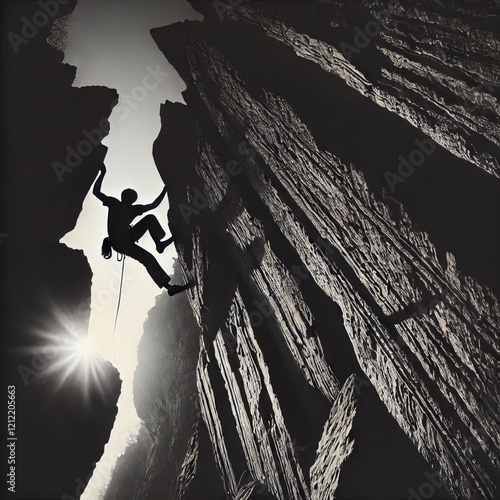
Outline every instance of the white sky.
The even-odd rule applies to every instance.
[[[185,85],[157,47],[149,33],[151,28],[189,19],[202,19],[185,0],[79,0],[73,16],[65,62],[77,66],[76,86],[103,85],[117,90],[121,99],[110,118],[111,132],[103,142],[109,148],[105,162],[108,171],[103,184],[103,193],[119,198],[122,190],[129,186],[139,193],[138,203],[151,203],[164,187],[152,158],[152,145],[160,130],[159,105],[167,100],[183,102],[181,94]],[[104,260],[100,253],[101,242],[106,233],[106,208],[89,192],[75,230],[62,239],[68,246],[84,250],[93,271],[92,306],[88,343],[104,358],[112,362],[119,371],[123,382],[118,414],[109,442],[81,499],[96,500],[110,478],[109,473],[131,434],[135,436],[139,423],[133,400],[133,377],[137,362],[137,346],[143,332],[143,324],[156,296],[161,293],[142,265],[130,259],[126,260],[122,302],[115,336],[113,330],[121,268],[114,255],[112,260]],[[167,272],[171,273],[175,250],[172,244],[162,255],[158,255],[148,234],[139,243],[153,253]],[[170,236],[167,221],[168,200],[166,199],[154,213]],[[157,81],[153,77],[143,80],[152,71],[157,70]],[[127,104],[126,95],[130,96]]]

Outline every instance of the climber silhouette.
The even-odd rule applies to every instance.
[[[105,195],[101,192],[102,184],[106,172],[106,168],[103,163],[100,170],[100,174],[95,183],[92,193],[109,209],[107,225],[108,229],[108,236],[103,243],[103,255],[111,253],[111,247],[116,251],[132,258],[143,264],[158,287],[167,289],[169,295],[173,296],[191,287],[191,283],[183,285],[171,285],[169,276],[158,263],[154,256],[135,243],[148,231],[155,242],[157,251],[161,254],[166,247],[173,242],[173,237],[161,241],[165,236],[165,232],[155,216],[150,214],[141,219],[137,224],[131,225],[136,217],[159,206],[166,194],[166,186],[155,201],[147,205],[133,204],[137,199],[137,193],[132,189],[125,189],[121,195],[121,200]]]

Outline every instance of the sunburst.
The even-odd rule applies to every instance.
[[[30,355],[40,360],[41,367],[38,371],[37,376],[39,383],[45,387],[49,386],[55,391],[59,390],[66,384],[70,384],[81,392],[86,401],[90,401],[90,396],[97,392],[104,398],[106,388],[109,382],[109,371],[105,369],[107,363],[97,352],[98,346],[90,340],[87,334],[86,321],[77,320],[58,311],[54,315],[54,320],[51,328],[38,329],[35,333],[35,345],[29,348]]]

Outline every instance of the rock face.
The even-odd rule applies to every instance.
[[[78,338],[87,334],[92,273],[83,252],[67,248],[58,241],[74,227],[83,203],[107,150],[99,143],[107,133],[107,120],[118,94],[104,87],[72,88],[76,68],[62,63],[63,54],[45,43],[55,21],[73,11],[77,2],[55,3],[58,9],[50,15],[42,10],[39,3],[8,1],[3,8],[4,19],[2,118],[3,157],[0,232],[2,236],[0,247],[2,278],[1,317],[3,386],[16,386],[16,493],[18,498],[78,498],[102,453],[115,419],[121,383],[116,369],[101,359],[95,360],[95,368],[101,375],[87,384],[81,371],[75,370],[63,381],[69,356],[75,356]],[[85,133],[92,134],[92,143]]]
[[[500,177],[500,166],[498,162],[500,140],[499,105],[495,96],[498,92],[500,43],[498,28],[498,6],[493,2],[470,1],[465,6],[446,9],[446,3],[436,6],[435,2],[422,1],[405,4],[397,0],[386,2],[367,0],[348,10],[363,21],[352,30],[352,40],[334,38],[350,30],[349,23],[345,21],[346,3],[337,1],[331,2],[328,16],[320,21],[319,25],[338,22],[328,40],[316,38],[315,33],[303,32],[296,24],[285,26],[265,9],[256,9],[245,5],[226,11],[229,18],[248,22],[265,30],[267,34],[292,48],[299,57],[309,60],[342,79],[352,88],[384,108],[399,115],[453,153],[475,164],[496,177]]]
[[[494,251],[473,248],[474,224],[430,207],[462,204],[480,220],[490,216],[498,226],[498,125],[496,111],[497,39],[491,28],[498,19],[498,9],[473,10],[477,2],[434,8],[426,1],[391,6],[381,31],[358,57],[348,60],[338,48],[370,20],[379,3],[304,2],[299,9],[286,3],[248,3],[225,9],[222,3],[192,2],[205,16],[204,22],[189,22],[152,30],[155,41],[186,83],[185,105],[168,103],[161,108],[162,130],[154,146],[155,161],[170,193],[169,219],[185,276],[197,279],[188,297],[202,334],[197,371],[197,384],[202,418],[211,442],[213,455],[228,498],[405,498],[425,486],[431,473],[440,479],[431,485],[436,495],[475,499],[498,498],[498,373],[500,309],[492,289],[498,291],[498,266]],[[384,192],[384,174],[419,143],[426,164],[400,177],[405,187],[391,198]],[[451,171],[461,180],[438,194],[428,187],[441,184]],[[423,185],[427,203],[414,202]],[[462,187],[485,189],[466,197]],[[186,467],[196,472],[195,460],[187,460]],[[477,103],[477,109],[466,109],[468,101]],[[499,245],[495,231],[489,245]]]
[[[150,311],[144,326],[144,334],[138,347],[138,365],[134,378],[134,401],[142,424],[137,438],[118,460],[103,499],[137,498],[154,500],[160,498],[191,498],[185,494],[197,488],[197,482],[202,481],[203,498],[222,498],[223,492],[210,448],[207,431],[200,417],[196,385],[196,368],[198,360],[200,332],[186,295],[182,293],[172,298],[164,293],[157,298],[155,306]],[[181,282],[178,266],[172,278],[174,282]],[[194,479],[194,470],[199,474]]]

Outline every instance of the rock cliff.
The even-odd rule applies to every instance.
[[[218,479],[207,431],[200,417],[196,384],[196,367],[198,359],[200,330],[194,318],[187,296],[183,293],[172,298],[165,293],[157,297],[155,306],[151,309],[144,325],[144,333],[138,348],[138,365],[134,378],[134,399],[138,414],[142,422],[137,438],[128,446],[123,455],[119,458],[112,474],[112,479],[105,492],[104,499],[131,498],[151,499],[166,498],[201,498],[197,496],[186,496],[196,489],[203,494],[203,498],[215,499],[223,497],[222,482]],[[177,265],[172,280],[180,282],[179,269]]]
[[[74,227],[83,203],[106,153],[100,141],[108,132],[108,119],[117,96],[115,91],[104,87],[72,88],[76,68],[63,63],[63,54],[46,43],[55,22],[73,11],[77,2],[26,2],[8,1],[3,5],[2,84],[2,154],[3,160],[1,190],[0,250],[2,275],[1,282],[2,380],[5,386],[15,386],[16,448],[16,498],[78,498],[102,453],[114,422],[121,383],[116,369],[102,359],[96,359],[94,367],[100,376],[87,385],[81,371],[75,370],[64,380],[66,367],[77,354],[77,341],[86,334],[90,310],[91,269],[82,251],[70,249],[58,241]]]
[[[431,473],[440,479],[432,485],[435,495],[477,499],[498,497],[498,373],[500,309],[494,292],[498,292],[498,138],[497,95],[498,7],[474,1],[435,7],[429,2],[392,3],[383,13],[379,2],[301,2],[244,2],[192,2],[206,19],[152,30],[156,43],[186,82],[185,105],[166,102],[161,108],[162,130],[153,148],[157,166],[169,190],[169,220],[185,276],[195,278],[198,286],[187,294],[202,334],[196,378],[201,412],[227,498],[405,498],[425,486]],[[358,53],[345,53],[347,43],[356,48],[355,36],[373,21],[381,28]]]

